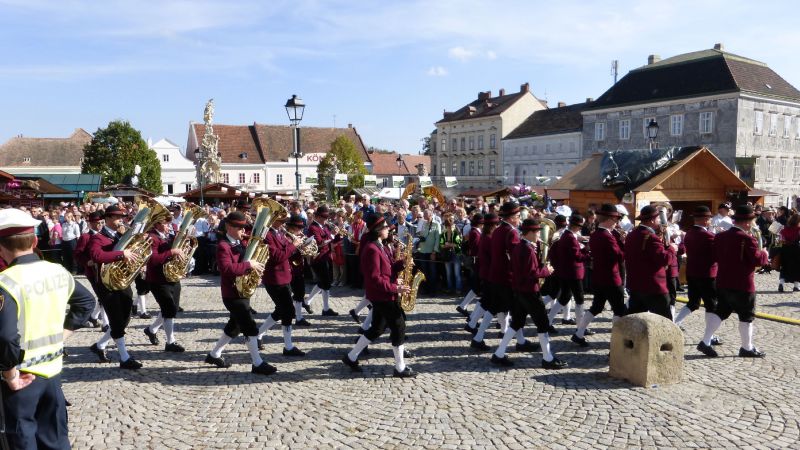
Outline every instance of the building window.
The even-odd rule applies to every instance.
[[[457,142],[458,142],[457,138],[453,138],[452,141],[452,151],[454,152],[458,150]]]
[[[763,124],[764,120],[763,111],[755,111],[754,124],[754,134],[759,135],[763,134]]]
[[[442,176],[446,175],[446,168],[445,170],[446,165],[443,161],[441,164],[440,162],[440,171]]]
[[[475,148],[475,138],[474,136],[470,136],[469,139],[469,150],[474,150]]]
[[[169,162],[169,155],[167,154],[162,154],[162,161],[165,162]]]
[[[466,139],[467,138],[463,137],[461,139],[461,149],[462,151],[466,151]]]
[[[466,174],[466,163],[465,161],[461,161],[460,164],[460,174],[461,176],[465,176]]]
[[[260,173],[254,173],[252,178],[252,182],[255,183],[260,183]]]
[[[755,162],[755,168],[754,166],[756,180],[759,181],[763,179],[763,166],[761,163],[762,158],[755,157]]]
[[[552,171],[552,165],[551,163],[547,163],[544,165],[545,169],[545,176],[550,176]]]
[[[168,184],[167,186],[166,184],[167,190],[167,194],[173,194],[174,192],[174,185],[172,184]],[[796,161],[800,161],[800,160],[798,160]]]
[[[701,134],[709,134],[713,132],[713,112],[701,112],[699,116],[699,130]]]
[[[245,173],[239,173],[238,176],[238,183],[240,184],[244,184],[246,181],[246,177]]]
[[[470,176],[474,176],[475,174],[475,162],[473,161],[469,161],[469,174]]]
[[[547,144],[545,144],[545,154],[550,154],[551,152],[551,148],[549,143]]]
[[[480,150],[484,149],[484,137],[483,135],[479,135],[478,138],[478,150]]]
[[[766,174],[766,180],[772,180],[773,176],[774,176],[775,164],[775,159],[771,158],[766,158],[767,165],[766,168],[767,173]]]
[[[596,122],[595,124],[594,131],[595,141],[604,141],[605,139],[605,122]]]
[[[453,176],[457,175],[458,171],[457,173],[458,167],[457,162],[453,161],[451,165],[451,176]]]
[[[647,128],[649,124],[653,121],[656,121],[656,117],[645,117],[643,120],[643,128],[642,126],[643,132],[643,137],[648,140],[648,135]]]
[[[631,124],[630,119],[619,120],[619,139],[624,140],[630,140],[630,126]]]
[[[570,142],[569,145],[569,152],[571,153],[575,153],[575,142]]]
[[[183,192],[187,192],[191,191],[192,187],[192,185],[190,184],[186,184],[184,185],[185,187],[185,191]]]
[[[673,136],[678,136],[682,135],[683,127],[683,115],[671,115],[670,118],[670,134]]]
[[[796,181],[800,180],[800,159],[794,159],[793,162],[793,172],[792,181]]]
[[[777,134],[777,127],[778,115],[775,113],[770,113],[770,122],[769,135],[772,136],[776,136]]]
[[[477,174],[478,176],[482,176],[483,174],[483,160],[478,160],[477,163]],[[799,159],[798,161],[800,161]]]
[[[31,157],[24,157],[23,160],[24,163],[30,163],[31,161]]]
[[[489,160],[489,174],[490,176],[494,176],[496,173],[496,163],[494,159],[490,159],[492,160]]]
[[[496,149],[496,136],[495,134],[491,134],[490,137],[489,148],[492,149]]]
[[[283,175],[281,174],[276,174],[276,185],[283,185]]]
[[[784,158],[783,157],[780,161],[780,178],[781,180],[785,180],[788,166],[788,159]]]
[[[784,116],[784,120],[783,137],[785,138],[789,138],[792,122],[792,117],[787,115],[788,116]]]
[[[222,175],[223,179],[223,183],[228,184],[230,184],[229,175],[228,173],[223,173]]]

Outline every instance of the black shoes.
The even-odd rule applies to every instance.
[[[105,326],[101,327],[101,332],[105,333],[106,332],[110,329],[109,325],[103,325]]]
[[[169,343],[165,345],[165,347],[164,351],[167,352],[181,353],[185,352],[185,348],[176,342],[172,342],[174,343]]]
[[[465,317],[469,317],[470,315],[470,313],[464,308],[460,306],[459,305],[456,309],[456,311]]]
[[[471,340],[470,347],[477,350],[482,351],[486,351],[490,350],[490,347],[483,341],[477,341],[473,340]]]
[[[554,357],[552,361],[548,361],[542,360],[542,368],[552,370],[556,370],[564,368],[568,366],[566,362]]]
[[[269,375],[274,374],[277,370],[277,368],[265,362],[263,362],[258,366],[253,365],[251,369],[251,373],[263,375]]]
[[[464,326],[464,330],[472,334],[473,336],[476,335],[478,330],[476,326],[475,328],[471,327],[468,323]]]
[[[258,350],[265,350],[265,345],[263,342],[263,338],[258,338],[257,341],[257,346]],[[245,342],[247,342],[246,340]]]
[[[142,364],[135,360],[131,357],[130,357],[125,361],[120,363],[120,367],[121,369],[132,370],[137,370],[141,368],[142,368]]]
[[[154,333],[148,328],[150,327],[146,327],[144,330],[144,334],[148,337],[149,340],[152,345],[157,345],[160,343],[156,333]]]
[[[152,317],[149,313],[143,312],[145,313],[141,313],[137,316],[141,319],[151,319]]]
[[[698,351],[709,357],[718,357],[718,353],[716,351],[712,346],[708,345],[701,341],[696,347]]]
[[[557,329],[551,325],[550,325],[547,332],[551,335],[558,335],[558,333],[559,333]]]
[[[204,361],[205,363],[210,364],[219,368],[227,368],[231,367],[231,364],[227,362],[224,358],[220,357],[214,357],[208,353]]]
[[[744,350],[746,349],[740,347],[738,356],[740,357],[753,358],[764,358],[766,355],[766,353],[760,351],[756,348],[754,346],[752,350]]]
[[[97,345],[96,343],[89,347],[90,351],[98,356],[99,362],[107,363],[111,361],[111,360],[112,359],[108,358],[107,353],[105,349],[100,349]]]
[[[589,345],[585,338],[583,337],[579,337],[575,334],[571,336],[571,341],[581,347],[588,347]]]
[[[507,355],[506,355],[501,358],[497,357],[497,355],[493,354],[490,360],[492,364],[501,366],[506,367],[510,367],[514,365],[514,363],[509,359]]]
[[[539,344],[531,341],[526,341],[522,344],[516,344],[516,350],[519,352],[537,352],[541,349]]]
[[[323,310],[321,314],[323,316],[331,316],[331,317],[340,315],[337,312],[332,309],[326,309],[328,310]]]
[[[396,368],[394,369],[393,373],[393,377],[400,378],[412,378],[416,377],[417,373],[412,370],[411,368],[407,366],[402,372],[398,372]]]
[[[306,355],[306,353],[302,351],[298,348],[296,346],[291,349],[292,350],[287,350],[285,347],[283,350],[283,356],[300,357],[302,357]]]
[[[184,310],[182,307],[178,307],[176,311],[181,313],[185,311]],[[255,315],[255,311],[251,309],[251,312],[252,310]]]
[[[588,328],[584,330],[584,336],[590,336],[595,334],[595,332]]]
[[[92,327],[96,328],[99,327],[100,327],[100,322],[99,320],[94,318],[90,318],[89,320],[88,318],[88,323],[90,323]]]
[[[311,326],[311,323],[304,318],[303,319],[295,321],[295,326],[303,326],[307,327]]]
[[[360,318],[353,308],[349,312],[350,317],[352,317],[355,322],[360,324],[361,323],[362,323]]]
[[[347,353],[345,353],[342,359],[342,362],[350,368],[352,372],[363,372],[362,368],[359,364],[358,360],[354,361],[351,361]]]
[[[314,314],[314,313],[310,305],[304,302],[303,303],[302,305],[304,309],[308,314]]]
[[[714,335],[713,335],[711,339],[711,345],[714,346],[722,345],[723,342],[721,340],[718,336]]]
[[[778,288],[778,292],[781,293],[785,292],[784,291],[784,287],[783,284],[779,284]]]
[[[573,318],[569,319],[562,319],[561,322],[562,325],[575,325],[577,324],[575,319]]]
[[[404,350],[404,358],[413,358],[416,356],[413,353],[407,350]]]

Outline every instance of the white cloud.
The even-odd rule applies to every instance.
[[[490,50],[486,52],[486,58],[489,60],[494,60],[497,58],[497,54],[494,51]]]
[[[460,46],[449,49],[448,54],[450,58],[456,59],[462,62],[466,62],[474,57],[475,53],[472,51]]]
[[[448,71],[445,68],[441,66],[433,66],[428,69],[427,74],[428,75],[430,76],[441,77],[448,75]]]

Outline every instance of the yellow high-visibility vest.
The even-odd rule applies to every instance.
[[[17,306],[17,324],[19,332],[21,348],[24,352],[24,360],[16,367],[22,372],[32,373],[47,378],[57,375],[61,372],[63,359],[63,334],[64,312],[74,288],[74,279],[62,266],[44,261],[38,261],[34,263],[15,265],[0,273],[0,288],[4,289],[14,300]]]

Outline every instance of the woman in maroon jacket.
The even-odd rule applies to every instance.
[[[478,256],[479,246],[481,239],[481,229],[478,227],[484,223],[484,219],[482,214],[478,213],[473,216],[471,220],[471,227],[466,242],[466,250],[464,253],[464,267],[468,274],[471,289],[457,308],[458,312],[466,317],[470,316],[466,309],[472,301],[476,299],[481,292],[480,285],[480,278],[478,273],[476,260]]]
[[[242,242],[247,222],[245,215],[237,210],[229,214],[219,226],[223,234],[220,238],[217,249],[217,262],[221,277],[221,290],[223,303],[230,314],[230,318],[224,328],[223,333],[215,345],[214,349],[206,356],[205,362],[220,368],[227,368],[231,365],[222,358],[221,354],[227,344],[241,332],[246,336],[252,363],[251,373],[266,375],[273,373],[278,369],[262,360],[258,346],[258,327],[251,311],[250,304],[250,299],[241,297],[234,284],[236,277],[243,275],[252,269],[263,273],[264,265],[254,261],[242,261],[245,251],[246,243]]]
[[[398,302],[398,294],[409,292],[409,287],[393,281],[392,263],[383,248],[383,241],[388,238],[388,226],[383,217],[371,213],[366,222],[369,235],[369,241],[360,251],[360,260],[367,299],[372,303],[373,320],[370,328],[359,339],[352,351],[342,357],[342,361],[355,372],[363,371],[358,362],[358,357],[362,350],[381,335],[386,328],[390,329],[392,346],[395,358],[395,368],[392,376],[404,378],[417,376],[415,372],[404,363],[405,315]]]
[[[488,282],[489,270],[491,263],[491,237],[499,222],[498,216],[492,213],[484,215],[484,222],[480,241],[478,247],[478,254],[476,260],[477,272],[480,285],[485,287]],[[478,321],[488,315],[489,321],[493,316],[485,310],[485,306],[490,300],[490,296],[491,292],[487,289],[482,289],[481,298],[472,313],[468,323],[464,328],[474,336],[478,330]]]

